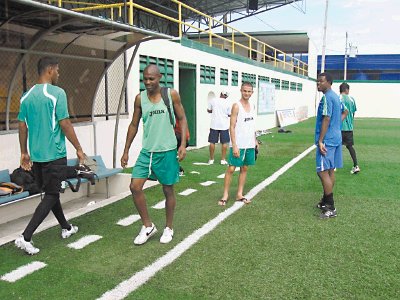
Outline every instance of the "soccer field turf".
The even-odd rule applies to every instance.
[[[338,218],[323,220],[318,219],[319,210],[314,207],[322,195],[321,184],[315,173],[315,151],[310,153],[253,198],[253,202],[232,214],[172,263],[157,273],[146,283],[128,295],[126,299],[396,299],[400,293],[399,235],[400,221],[399,205],[400,119],[357,119],[354,132],[355,144],[361,172],[356,175],[350,175],[351,161],[347,148],[343,150],[344,168],[337,171],[334,193],[338,212]],[[137,212],[130,197],[72,220],[81,230],[67,241],[60,238],[60,229],[55,227],[34,235],[33,240],[42,251],[36,256],[26,256],[11,243],[0,247],[0,277],[23,265],[36,261],[46,263],[45,267],[13,283],[0,280],[0,299],[96,299],[161,257],[198,229],[234,204],[238,172],[234,176],[229,200],[226,207],[218,207],[217,202],[222,195],[223,179],[217,177],[227,168],[220,165],[193,165],[208,160],[208,147],[190,151],[182,164],[186,174],[175,188],[177,194],[189,188],[198,190],[187,196],[177,195],[177,205],[174,224],[175,233],[173,241],[166,245],[158,243],[165,221],[164,211],[149,208],[164,199],[160,185],[145,191],[151,218],[160,231],[143,246],[133,246],[133,239],[141,227],[140,220],[127,227],[116,225],[117,221]],[[273,129],[273,133],[260,137],[262,144],[256,166],[249,168],[245,193],[261,182],[312,145],[315,119],[286,127],[293,133],[282,134]],[[79,251],[66,246],[87,235],[97,235],[103,237]],[[216,181],[207,187],[200,184],[207,181]]]

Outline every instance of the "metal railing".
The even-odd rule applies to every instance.
[[[308,64],[299,59],[280,50],[246,33],[240,31],[231,26],[208,15],[177,0],[169,0],[177,5],[177,18],[172,17],[143,6],[134,2],[133,0],[128,0],[124,3],[104,4],[97,4],[79,1],[61,0],[49,0],[48,3],[56,3],[59,7],[63,7],[63,3],[83,5],[86,7],[73,8],[72,11],[80,12],[102,10],[109,10],[110,20],[121,19],[126,5],[127,7],[127,20],[130,25],[134,25],[134,9],[136,9],[178,24],[178,34],[179,38],[183,38],[183,28],[190,28],[203,35],[198,37],[208,41],[201,41],[211,47],[220,47],[233,53],[237,53],[242,49],[248,50],[247,57],[251,59],[255,59],[267,64],[271,64],[275,67],[291,71],[303,75],[308,75]],[[201,28],[183,20],[182,8],[183,8],[207,20],[208,28]],[[221,25],[225,31],[231,33],[229,38],[221,34],[214,32],[212,27],[216,24]],[[248,40],[243,43],[238,41],[239,38]]]

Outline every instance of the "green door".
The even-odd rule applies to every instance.
[[[185,111],[188,123],[190,135],[189,146],[196,146],[196,65],[187,63],[179,62],[179,91],[181,98],[182,103]]]

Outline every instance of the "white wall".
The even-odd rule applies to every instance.
[[[354,97],[356,101],[357,107],[356,117],[400,118],[400,106],[398,102],[400,99],[400,83],[380,82],[353,82],[349,81],[348,83],[350,87],[350,95]],[[339,87],[342,82],[335,82],[332,87],[333,90],[339,94]]]

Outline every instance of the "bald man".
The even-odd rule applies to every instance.
[[[157,233],[157,227],[152,223],[148,213],[143,187],[145,183],[148,179],[157,180],[162,184],[163,190],[166,200],[166,225],[163,233],[160,239],[160,243],[169,243],[173,237],[173,217],[176,204],[176,199],[173,185],[179,181],[179,164],[178,160],[181,161],[186,157],[186,134],[181,134],[181,146],[177,150],[177,142],[173,127],[171,124],[167,107],[164,102],[161,95],[161,88],[159,83],[162,76],[157,65],[148,65],[145,69],[143,75],[143,80],[146,90],[135,96],[134,110],[133,117],[128,129],[124,151],[121,160],[121,166],[125,168],[129,158],[129,149],[137,133],[141,117],[143,121],[143,132],[142,149],[137,160],[132,172],[132,177],[130,187],[133,197],[134,203],[141,218],[143,225],[138,235],[134,240],[134,244],[139,245],[146,243],[149,238]],[[179,93],[173,89],[169,89],[168,96],[170,103],[172,117],[178,119],[183,133],[187,132],[187,122],[184,110],[181,101]]]

